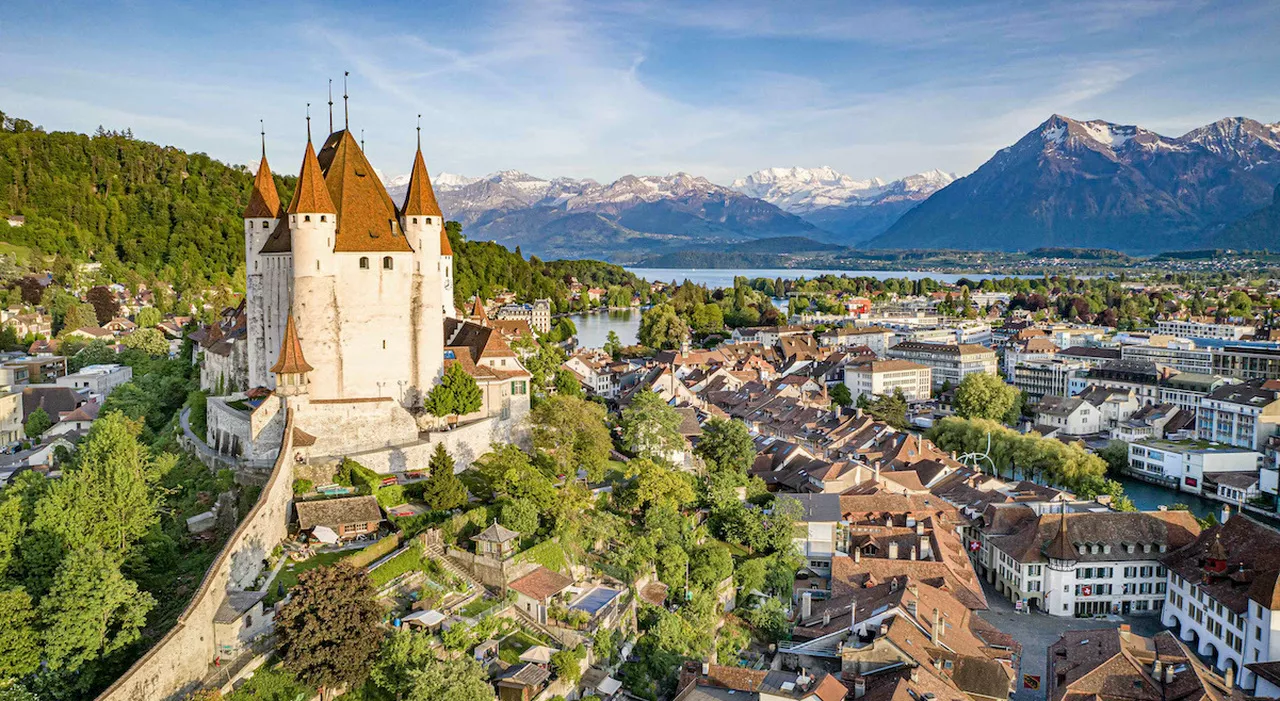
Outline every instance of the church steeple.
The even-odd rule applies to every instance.
[[[324,179],[323,173],[312,144],[309,137],[297,185],[288,209],[288,214],[311,213],[337,213]]]

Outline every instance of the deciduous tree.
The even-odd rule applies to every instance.
[[[0,591],[0,688],[20,677],[37,669],[40,661],[39,635],[35,628],[35,610],[30,596],[20,587]]]
[[[487,681],[481,668],[471,657],[443,658],[433,650],[430,636],[403,630],[393,635],[388,639],[371,670],[369,682],[389,698],[401,701],[491,701],[494,691]]]
[[[285,667],[301,681],[320,688],[355,684],[365,678],[380,648],[383,636],[380,628],[381,614],[371,582],[364,572],[347,563],[340,561],[336,564],[306,571],[301,574],[289,600],[281,609],[276,619],[277,649]]]
[[[50,417],[43,407],[38,407],[29,414],[24,426],[24,431],[28,438],[36,439],[53,425]]]
[[[670,461],[672,453],[685,448],[685,441],[679,430],[682,420],[679,413],[654,392],[642,389],[633,396],[631,403],[622,413],[622,435],[624,443],[638,456],[653,460]]]
[[[606,423],[606,413],[601,405],[573,396],[557,395],[543,400],[532,412],[531,420],[534,445],[551,457],[559,474],[575,479],[579,468],[586,471],[588,482],[598,482],[603,476],[612,446]]]
[[[702,434],[699,438],[695,453],[707,461],[712,469],[722,470],[737,474],[745,475],[751,466],[756,454],[754,445],[745,423],[739,420],[712,417],[704,426]]]
[[[1007,384],[998,376],[983,372],[967,374],[956,388],[954,395],[954,407],[956,414],[964,418],[978,418],[999,421],[1005,417],[1018,400],[1019,390]]]
[[[138,639],[147,614],[155,606],[155,599],[121,574],[118,557],[91,543],[76,546],[62,561],[50,590],[41,600],[38,608],[42,626],[45,658],[52,669],[73,672],[86,664],[122,648]]]

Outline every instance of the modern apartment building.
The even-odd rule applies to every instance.
[[[869,399],[879,395],[892,394],[899,388],[908,401],[930,399],[932,386],[932,372],[929,366],[905,360],[895,360],[873,361],[849,365],[844,368],[844,381],[855,401],[862,395],[869,395]]]
[[[932,369],[932,382],[935,387],[948,383],[952,386],[957,386],[964,377],[970,374],[983,372],[996,375],[998,371],[996,352],[984,346],[971,344],[948,344],[907,341],[888,349],[889,358],[906,360],[928,366]]]
[[[1009,378],[1009,382],[1024,393],[1029,402],[1038,402],[1048,396],[1068,396],[1071,378],[1086,373],[1088,367],[1084,362],[1074,359],[1055,357],[1021,359],[1013,365]]]
[[[1213,354],[1213,373],[1238,378],[1242,380],[1267,379],[1280,379],[1280,348],[1246,345],[1225,345]]]
[[[1138,478],[1194,494],[1206,494],[1206,483],[1213,485],[1208,494],[1216,493],[1217,476],[1226,473],[1257,474],[1262,454],[1251,450],[1188,440],[1176,441],[1153,439],[1144,439],[1130,443],[1128,472]]]
[[[1121,346],[1121,356],[1123,360],[1146,362],[1173,368],[1179,372],[1200,373],[1207,374],[1212,372],[1213,366],[1212,350],[1198,347],[1193,341],[1178,339],[1162,344],[1129,344]]]
[[[1255,380],[1250,382],[1220,386],[1201,399],[1197,415],[1197,432],[1200,439],[1258,451],[1263,450],[1268,438],[1277,432],[1277,427],[1280,423],[1280,381]]]
[[[1229,323],[1218,323],[1207,319],[1203,320],[1188,320],[1170,319],[1157,322],[1158,333],[1177,337],[1197,339],[1211,339],[1233,341],[1237,341],[1246,336],[1252,335],[1256,330],[1253,326],[1238,325]]]

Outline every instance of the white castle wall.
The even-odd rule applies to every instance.
[[[498,444],[513,443],[527,447],[529,439],[528,429],[523,421],[504,420],[496,416],[459,426],[451,431],[432,431],[427,438],[413,443],[363,451],[332,455],[330,459],[335,461],[345,455],[377,473],[387,473],[426,470],[432,453],[437,443],[443,443],[455,461],[455,471],[459,472],[469,467],[475,460]],[[313,455],[321,453],[313,450]]]
[[[417,382],[410,372],[414,353],[413,327],[410,323],[410,306],[413,293],[413,253],[333,253],[336,316],[341,319],[334,351],[336,364],[341,368],[341,380],[336,394],[317,390],[314,375],[309,393],[316,398],[391,397],[400,403]],[[300,334],[308,361],[319,370],[326,367],[311,360],[311,346],[306,336]],[[302,302],[302,307],[326,309],[323,299]],[[359,268],[361,258],[367,261],[368,269]],[[383,267],[388,259],[392,268]],[[329,322],[325,314],[320,322]]]
[[[310,451],[312,455],[340,455],[346,453],[376,449],[416,441],[419,435],[416,422],[406,409],[389,397],[318,400],[299,398],[290,401],[295,410],[297,426],[317,439]]]
[[[264,358],[261,378],[250,378],[251,386],[275,388],[275,377],[269,370],[278,357],[293,296],[293,277],[292,254],[262,254],[261,261],[263,270],[262,281],[262,335],[259,342],[263,350]]]

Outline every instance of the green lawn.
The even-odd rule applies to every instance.
[[[282,584],[286,593],[297,583],[298,577],[302,572],[319,567],[332,564],[358,550],[334,552],[321,553],[301,562],[288,562],[281,570],[275,579],[268,586],[264,605],[269,606],[284,597],[278,596],[278,585]]]
[[[522,630],[517,630],[516,632],[502,640],[499,645],[500,649],[508,649],[513,651],[517,657],[532,647],[543,644],[542,642],[531,636]]]
[[[480,597],[465,605],[460,611],[461,615],[470,618],[474,618],[497,605],[501,601],[498,599],[494,599],[487,597]]]

